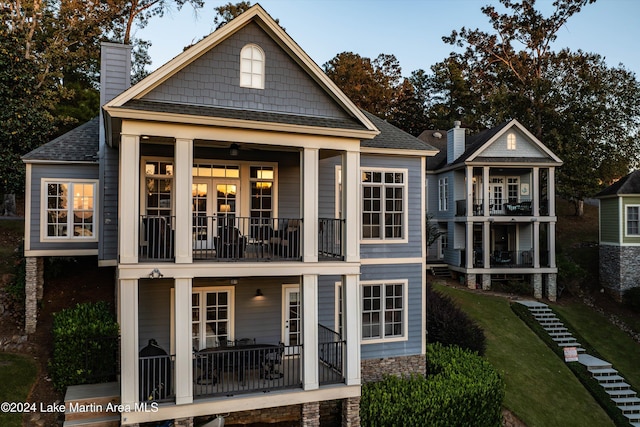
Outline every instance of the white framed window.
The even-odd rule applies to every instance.
[[[249,88],[264,89],[265,71],[265,57],[264,52],[258,45],[252,44],[248,44],[242,48],[240,56],[240,86]]]
[[[439,211],[448,211],[448,178],[444,178],[440,178],[438,182],[438,191]]]
[[[147,159],[144,163],[145,185],[146,189],[145,196],[145,213],[149,216],[161,216],[166,217],[171,216],[172,210],[173,167],[173,162],[159,159]]]
[[[446,248],[447,250],[448,244],[448,237],[447,233],[445,233],[440,236],[438,248],[438,258],[440,259],[444,259],[445,253]]]
[[[514,133],[509,133],[507,136],[507,150],[516,150],[516,134]]]
[[[192,342],[193,348],[198,350],[220,346],[234,339],[233,329],[234,287],[208,287],[206,288],[193,288],[192,295]]]
[[[626,236],[640,236],[640,205],[626,205]]]
[[[363,344],[384,341],[399,341],[407,339],[407,280],[391,280],[384,282],[361,282],[361,324],[362,330],[361,335]]]
[[[519,177],[507,177],[507,190],[508,200],[510,203],[514,203],[518,202],[519,196]]]
[[[361,173],[362,179],[362,239],[395,241],[404,242],[407,237],[406,229],[407,219],[407,170],[362,169]]]
[[[43,178],[41,190],[43,211],[41,215],[41,240],[97,241],[98,236],[97,229],[97,180],[64,180]]]
[[[335,320],[334,327],[336,332],[343,336],[343,292],[342,294],[343,289],[342,282],[335,282]]]

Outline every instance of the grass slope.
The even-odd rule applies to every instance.
[[[29,391],[36,378],[37,370],[36,364],[29,357],[20,355],[5,353],[0,353],[0,402],[26,402]],[[8,413],[0,412],[0,425],[4,427],[18,427],[22,426],[22,414],[18,413]]]
[[[504,377],[506,385],[506,393],[504,406],[510,410],[530,427],[565,426],[613,426],[614,424],[566,366],[511,310],[506,299],[466,291],[435,284],[434,289],[452,297],[464,311],[474,318],[484,330],[487,338],[487,346],[486,357]]]

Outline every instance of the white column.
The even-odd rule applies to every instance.
[[[540,223],[536,221],[533,224],[533,256],[534,254],[533,261],[533,268],[539,268],[540,266]]]
[[[345,275],[343,278],[343,333],[346,346],[346,354],[344,368],[345,381],[346,385],[358,385],[361,383],[360,338],[360,314],[359,281],[358,275]]]
[[[317,275],[302,275],[302,321],[303,343],[303,355],[302,359],[303,369],[303,390],[314,390],[319,388],[318,361],[318,279]]]
[[[471,216],[474,214],[473,209],[474,202],[473,197],[473,166],[466,166],[466,195],[465,199],[466,207],[466,216]]]
[[[491,244],[491,222],[483,222],[483,247],[482,245],[483,252],[483,268],[490,268]]]
[[[176,139],[175,146],[175,175],[174,180],[175,186],[174,190],[175,200],[175,263],[192,263],[192,177],[193,155],[193,141],[189,139]]]
[[[139,345],[138,334],[138,279],[119,280],[118,305],[118,310],[120,326],[121,342],[120,362],[121,366],[121,403],[124,405],[132,405],[139,400],[139,367],[138,349]]]
[[[555,168],[551,167],[548,170],[548,185],[549,211],[548,216],[556,216],[555,199]]]
[[[489,183],[490,177],[489,179],[489,174],[490,168],[487,166],[483,166],[483,181],[482,185],[483,191],[483,212],[484,216],[489,216],[490,198]]]
[[[549,268],[556,268],[556,254],[555,243],[556,225],[554,221],[549,224],[548,236],[549,258]]]
[[[539,167],[533,167],[532,182],[530,192],[532,200],[532,215],[539,216],[540,212],[539,210],[540,206],[541,191],[539,187]]]
[[[175,328],[175,382],[176,404],[187,404],[193,402],[193,367],[191,335],[192,295],[192,278],[175,278],[175,304],[174,308]]]
[[[465,246],[465,257],[466,259],[465,264],[466,268],[473,268],[473,255],[474,250],[473,243],[473,222],[469,221],[466,224],[466,233],[465,237],[466,241]]]
[[[303,250],[302,254],[303,258],[303,262],[318,262],[318,256],[318,188],[319,166],[319,150],[315,148],[305,148],[302,157],[303,161],[302,186],[302,194],[301,194],[303,209]]]
[[[120,146],[119,197],[119,204],[118,225],[119,233],[119,262],[122,264],[135,264],[138,262],[140,195],[140,166],[139,147],[140,135],[122,135]]]
[[[342,161],[342,210],[345,221],[344,240],[343,246],[345,251],[345,261],[352,262],[357,262],[360,258],[360,247],[359,243],[361,198],[359,190],[361,181],[360,168],[360,152],[348,151],[343,154]]]

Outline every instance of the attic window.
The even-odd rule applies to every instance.
[[[240,86],[249,88],[264,89],[265,57],[263,50],[258,46],[254,44],[249,44],[242,47],[240,58]]]
[[[510,150],[516,150],[516,137],[515,133],[509,133],[507,137],[507,149]]]

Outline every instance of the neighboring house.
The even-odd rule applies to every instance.
[[[342,401],[343,425],[358,425],[361,384],[389,374],[425,373],[425,178],[426,158],[437,150],[370,114],[359,110],[266,12],[258,4],[178,56],[129,89],[130,47],[104,43],[101,68],[101,120],[95,119],[23,157],[27,167],[25,252],[28,266],[28,305],[33,310],[41,288],[41,257],[63,255],[97,255],[99,265],[116,267],[117,312],[121,330],[120,396],[123,406],[151,399],[161,402],[158,412],[122,413],[123,426],[172,418],[187,426],[191,417],[240,412],[249,422],[253,416],[281,418],[297,412],[304,425],[319,425],[318,402]]]
[[[640,269],[640,171],[634,171],[600,192],[595,197],[599,199],[599,275],[601,285],[608,289],[616,298],[621,299],[625,291],[633,287],[640,286],[638,279],[638,273]]]
[[[457,121],[449,132],[428,130],[418,138],[441,150],[438,154],[427,161],[427,212],[443,234],[428,250],[428,268],[433,270],[443,266],[463,277],[467,287],[487,289],[496,281],[525,280],[532,284],[535,298],[556,299],[555,228],[556,224],[555,201],[555,168],[562,164],[561,160],[515,120],[470,137]]]

